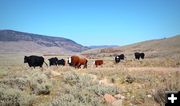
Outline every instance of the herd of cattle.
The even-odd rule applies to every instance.
[[[33,68],[40,66],[38,67],[42,67],[43,63],[45,63],[48,67],[48,64],[45,62],[43,57],[41,56],[37,56],[33,55],[31,56],[25,56],[24,59],[24,63],[28,63],[29,67],[35,67]],[[82,68],[87,68],[87,66],[88,60],[86,58],[82,58],[78,56],[72,56],[68,58],[67,63],[71,66],[77,68],[81,68],[81,65],[85,66]],[[56,66],[59,65],[65,66],[66,62],[65,59],[60,59],[59,61],[57,57],[52,57],[54,58],[47,59],[49,60],[49,66],[56,65]],[[125,59],[126,58],[124,54],[119,55],[115,56],[115,63],[119,63],[120,61]],[[142,53],[136,52],[135,54],[134,52],[135,59],[144,59],[145,55],[146,54]],[[103,64],[103,60],[95,60],[93,64],[97,67],[98,66],[102,65]]]

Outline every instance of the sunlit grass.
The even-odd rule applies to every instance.
[[[178,61],[176,60],[166,58],[162,59],[154,58],[156,59],[146,59],[138,61],[136,60],[125,60],[117,64],[115,64],[112,57],[98,58],[104,60],[104,64],[96,68],[92,63],[96,59],[88,59],[88,69],[76,69],[67,65],[67,63],[65,67],[61,66],[56,66],[48,67],[44,65],[42,69],[38,67],[34,69],[35,68],[29,68],[28,65],[23,63],[23,55],[19,55],[15,57],[17,55],[8,55],[10,54],[1,56],[0,67],[0,81],[6,80],[6,81],[14,79],[31,79],[34,85],[35,84],[38,83],[36,79],[40,78],[45,82],[39,85],[37,84],[37,88],[40,89],[42,88],[38,86],[43,86],[47,84],[50,88],[50,94],[46,95],[36,95],[32,102],[34,106],[45,105],[51,103],[59,95],[59,91],[62,87],[64,81],[64,77],[65,73],[70,72],[75,72],[78,76],[85,75],[95,77],[92,79],[98,82],[102,81],[101,82],[103,86],[107,86],[112,85],[120,89],[121,93],[125,98],[123,101],[123,105],[128,106],[132,104],[140,106],[145,106],[152,105],[157,106],[162,103],[161,99],[157,96],[161,95],[157,91],[161,90],[163,91],[167,89],[180,90],[179,85],[180,80],[179,79],[180,76],[179,71],[180,70]],[[26,86],[26,89],[21,94],[27,93],[28,95],[32,93],[29,86]],[[58,56],[59,60],[61,58],[67,58],[67,56]],[[10,87],[9,89],[14,89],[15,91],[20,88],[14,88]],[[54,56],[45,57],[47,63],[48,63],[47,59]],[[76,89],[72,89],[73,92],[76,92]],[[68,85],[73,82],[69,81]],[[31,77],[35,74],[35,78]],[[90,94],[86,90],[85,93]],[[132,81],[127,81],[132,78]],[[107,89],[102,87],[105,91]],[[44,100],[47,102],[43,104]],[[34,96],[31,97],[34,98]]]

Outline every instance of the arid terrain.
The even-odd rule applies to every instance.
[[[165,104],[165,97],[164,92],[170,90],[180,90],[180,36],[174,36],[176,37],[157,40],[147,41],[134,44],[126,46],[104,49],[96,49],[84,51],[80,53],[75,54],[83,56],[88,59],[88,65],[87,69],[76,69],[71,67],[67,64],[64,66],[49,66],[43,65],[43,68],[30,68],[26,63],[25,65],[23,60],[25,55],[42,55],[47,63],[49,58],[54,57],[63,58],[66,60],[71,55],[62,54],[52,55],[48,55],[43,52],[17,52],[13,51],[12,53],[8,52],[9,53],[1,52],[0,55],[0,106],[4,106],[8,105],[13,106],[46,106],[110,106],[108,105],[117,106],[159,106]],[[134,60],[133,53],[137,51],[143,51],[146,55],[144,60]],[[124,53],[126,57],[126,59],[117,64],[114,61],[114,55]],[[102,66],[96,67],[93,63],[95,59],[103,59],[104,63]]]
[[[85,106],[104,105],[108,105],[112,103],[106,102],[103,96],[106,94],[109,94],[116,98],[121,103],[122,101],[122,106],[138,105],[139,106],[148,106],[150,105],[159,106],[162,102],[163,104],[165,99],[163,95],[166,90],[180,90],[180,71],[179,64],[174,65],[172,61],[161,62],[161,60],[151,59],[146,59],[138,61],[136,60],[132,61],[128,61],[124,60],[122,63],[116,64],[114,63],[113,59],[105,58],[104,60],[105,64],[97,68],[92,64],[93,60],[89,59],[88,69],[76,69],[67,65],[63,67],[64,66],[54,66],[48,67],[44,64],[43,69],[39,68],[33,69],[34,68],[29,68],[27,64],[23,64],[23,56],[9,55],[1,61],[0,82],[1,88],[0,92],[1,94],[1,105],[9,104],[16,105],[13,103],[17,103],[21,105],[46,106],[52,105],[53,106],[59,105],[60,106],[68,105],[72,106],[87,105]],[[57,56],[60,58],[65,58],[68,56]],[[46,56],[46,62],[49,57],[50,56]],[[115,96],[120,95],[120,98]]]

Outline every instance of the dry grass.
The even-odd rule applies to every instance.
[[[152,67],[132,67],[134,68],[120,67],[117,66],[113,68],[98,68],[94,70],[93,68],[88,70],[88,72],[84,72],[96,75],[97,75],[99,79],[104,79],[104,78],[108,79],[109,83],[113,83],[119,87],[123,92],[122,94],[126,97],[126,99],[123,104],[128,106],[131,104],[144,106],[153,105],[158,105],[157,101],[156,103],[153,96],[153,95],[157,95],[156,92],[157,91],[163,88],[170,88],[171,85],[171,89],[168,90],[180,90],[180,84],[179,86],[180,78],[179,80],[180,74],[180,68],[174,68]],[[132,83],[128,83],[127,81],[127,77],[129,76],[135,79],[134,80]],[[158,101],[159,103],[162,101]]]
[[[122,53],[130,59],[134,58],[134,55],[132,55],[136,52],[144,52],[146,56],[144,57],[149,58],[158,58],[160,57],[165,58],[169,58],[180,59],[180,35],[178,35],[173,37],[164,39],[152,40],[148,41],[140,42],[133,44],[128,45],[119,47],[109,48],[92,49],[85,51],[82,52],[82,54],[88,55],[94,57],[101,57],[110,56],[118,54],[122,54]]]
[[[47,105],[55,100],[56,100],[57,96],[63,92],[59,92],[63,87],[64,77],[64,73],[71,72],[76,72],[77,75],[89,75],[94,76],[93,80],[98,81],[103,81],[103,86],[107,86],[112,85],[118,87],[119,90],[120,88],[121,94],[126,98],[122,101],[124,106],[134,105],[143,106],[147,106],[151,105],[158,106],[163,103],[162,97],[162,93],[159,93],[159,91],[172,90],[180,90],[180,70],[178,60],[164,58],[162,59],[154,58],[156,59],[147,59],[138,61],[136,60],[126,60],[118,64],[115,64],[112,57],[107,57],[101,58],[105,61],[104,65],[96,68],[92,63],[95,60],[89,59],[88,65],[88,69],[75,69],[71,67],[67,66],[63,67],[61,66],[57,67],[55,66],[49,67],[43,66],[43,69],[38,68],[34,69],[33,68],[29,68],[27,64],[23,64],[23,55],[19,54],[1,54],[0,59],[0,80],[9,80],[13,78],[21,78],[32,79],[34,74],[39,73],[38,75],[35,75],[37,78],[42,78],[45,83],[47,79],[50,86],[50,95],[33,95],[36,99],[32,102],[34,106]],[[17,91],[21,94],[25,94],[31,95],[30,87],[25,86],[26,89],[21,93],[21,91]],[[16,87],[12,87],[8,89],[20,90],[20,89]],[[67,56],[58,56],[58,58],[67,58]],[[90,95],[88,91],[84,91],[89,95],[94,97],[94,94]],[[46,56],[46,63],[47,59],[54,56]],[[72,89],[73,92],[76,92],[76,89]],[[47,103],[43,104],[45,100]],[[82,85],[85,83],[83,81]],[[36,81],[32,83],[36,83]]]

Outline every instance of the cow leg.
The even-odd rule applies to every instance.
[[[80,63],[76,63],[75,66],[75,68],[79,68],[80,67]]]
[[[75,63],[73,63],[72,66],[76,68],[77,68],[77,64]]]
[[[86,64],[85,66],[84,64],[84,68],[87,68]]]
[[[28,62],[29,67],[31,67],[33,66],[29,63]]]
[[[81,64],[78,64],[78,68],[81,68]]]
[[[78,68],[82,67],[81,66],[80,62],[78,65]]]
[[[73,66],[73,67],[78,68],[78,65],[76,64],[74,65]]]
[[[87,68],[87,64],[88,63],[84,64],[84,68]]]

